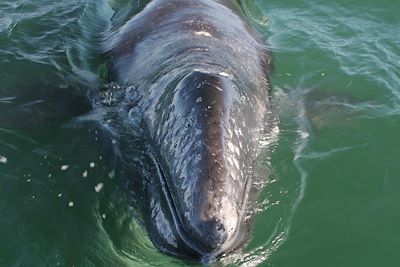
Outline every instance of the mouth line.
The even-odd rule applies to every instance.
[[[191,249],[198,253],[198,254],[203,255],[204,251],[198,246],[192,242],[191,243],[188,235],[182,225],[182,222],[179,215],[177,213],[177,209],[167,180],[165,176],[165,172],[164,172],[160,163],[157,159],[156,155],[151,151],[151,157],[155,164],[157,168],[158,176],[160,180],[162,190],[173,220],[175,228],[183,242]]]
[[[240,208],[239,218],[235,231],[229,239],[220,247],[214,251],[208,252],[199,245],[192,241],[184,227],[181,219],[177,212],[177,208],[171,192],[170,190],[170,186],[166,178],[165,173],[160,162],[158,161],[156,156],[154,152],[150,149],[150,156],[154,163],[156,167],[162,191],[166,201],[172,217],[175,228],[180,238],[185,244],[187,246],[199,255],[202,262],[205,259],[217,258],[219,255],[230,252],[244,242],[245,238],[239,238],[239,234],[243,229],[245,222],[240,223],[245,213],[243,208],[246,204],[248,199],[248,195],[250,188],[250,179],[246,179],[245,188]],[[181,256],[187,257],[187,255],[183,255]],[[210,260],[206,260],[207,262]]]

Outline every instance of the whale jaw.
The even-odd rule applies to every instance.
[[[229,199],[225,199],[222,205],[218,202],[208,202],[210,194],[204,194],[205,191],[200,189],[192,192],[193,196],[198,199],[197,204],[184,213],[179,210],[179,203],[176,204],[171,194],[171,189],[169,188],[161,166],[156,162],[160,179],[161,200],[156,204],[163,203],[164,208],[162,211],[159,205],[155,217],[161,213],[164,221],[155,228],[156,231],[151,233],[156,246],[165,252],[176,256],[205,264],[210,264],[216,261],[220,257],[231,252],[239,247],[246,241],[248,234],[248,226],[244,217],[244,213],[249,187],[246,185],[244,200],[239,209],[237,203],[232,203]],[[171,243],[171,236],[173,240]]]

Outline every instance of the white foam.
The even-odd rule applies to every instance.
[[[109,172],[108,175],[110,179],[113,179],[115,176],[115,170],[113,170]]]
[[[61,168],[62,171],[64,171],[68,169],[69,167],[69,165],[62,165]]]
[[[96,192],[97,193],[98,193],[103,189],[104,185],[103,183],[98,183],[100,184],[97,184],[94,188]]]
[[[0,155],[0,163],[5,164],[7,164],[8,160],[5,156]]]

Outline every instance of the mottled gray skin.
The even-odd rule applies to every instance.
[[[135,89],[126,91],[126,99],[134,99],[135,105],[132,109],[132,120],[139,121],[144,130],[157,171],[152,178],[158,185],[159,191],[150,189],[151,235],[154,242],[163,252],[183,257],[212,261],[222,254],[230,252],[245,242],[247,231],[245,216],[247,205],[248,192],[251,186],[251,171],[268,106],[268,83],[266,75],[269,58],[265,48],[258,40],[256,35],[234,9],[234,5],[229,1],[192,0],[154,0],[141,12],[132,18],[105,43],[112,56],[112,70],[117,81],[134,85]]]

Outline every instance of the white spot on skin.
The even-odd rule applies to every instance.
[[[61,168],[62,171],[64,171],[68,169],[69,167],[69,165],[62,165]]]
[[[235,151],[236,155],[240,156],[238,155],[240,155],[240,151],[238,147],[236,145],[235,147]]]
[[[6,157],[1,155],[0,156],[0,163],[5,164],[7,164],[7,160],[8,161]]]
[[[209,37],[213,37],[212,36],[209,32],[203,31],[196,31],[195,34],[197,35]]]
[[[232,157],[229,156],[225,159],[227,159],[229,165],[232,166],[234,165],[232,158]],[[234,177],[233,177],[234,179],[236,178]]]
[[[224,77],[229,77],[231,76],[227,73],[225,72],[221,72],[217,74]]]
[[[104,185],[103,183],[98,183],[100,184],[97,184],[94,188],[96,192],[97,193],[98,193],[103,189]]]
[[[236,158],[232,158],[234,165],[238,170],[239,168],[239,163],[237,159]]]
[[[234,145],[230,140],[227,144],[229,150],[233,153],[235,153],[236,149],[237,151],[237,147],[238,146]]]
[[[235,128],[234,130],[236,135],[239,137],[243,136],[243,133],[241,129],[239,128]]]

